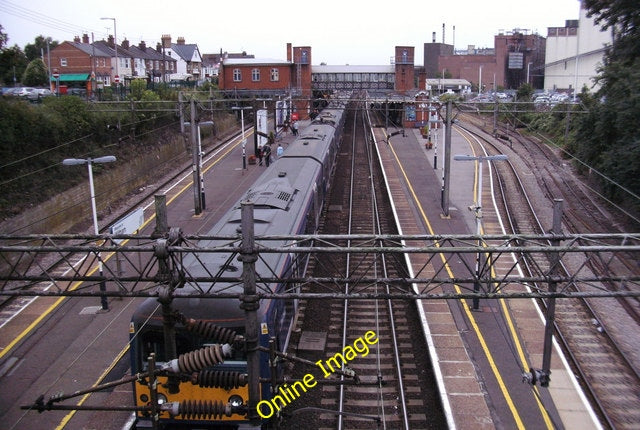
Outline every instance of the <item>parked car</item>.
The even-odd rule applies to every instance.
[[[50,89],[46,88],[35,88],[27,97],[32,101],[38,101],[45,97],[46,97],[54,95],[52,91]]]
[[[24,98],[29,98],[30,94],[35,91],[35,88],[31,87],[21,87],[17,94],[17,96]]]
[[[3,96],[8,97],[17,97],[18,95],[18,93],[21,89],[21,87],[14,87],[6,89],[6,91],[3,91]]]

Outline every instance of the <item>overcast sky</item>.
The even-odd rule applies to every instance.
[[[23,47],[28,43],[33,43],[36,36],[43,35],[61,42],[86,33],[100,41],[114,32],[112,20],[100,20],[104,17],[115,18],[118,44],[125,38],[135,45],[144,40],[148,46],[155,46],[163,34],[171,34],[174,43],[178,37],[184,37],[187,43],[197,43],[201,53],[246,52],[260,58],[286,59],[286,44],[312,47],[312,64],[326,63],[332,65],[389,65],[395,46],[415,46],[415,64],[423,65],[423,44],[432,41],[432,33],[436,31],[436,42],[442,42],[442,25],[445,24],[445,42],[461,50],[471,44],[477,47],[493,47],[494,36],[502,30],[525,29],[546,37],[546,27],[564,26],[566,19],[579,19],[580,0],[538,0],[534,1],[512,0],[457,0],[444,1],[412,0],[379,3],[370,1],[332,0],[294,2],[254,0],[235,1],[195,0],[186,1],[106,0],[100,2],[81,0],[0,0],[0,24],[9,38],[8,45]]]

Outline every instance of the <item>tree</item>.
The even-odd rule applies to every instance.
[[[18,80],[20,79],[25,70],[27,65],[27,61],[26,57],[20,48],[16,44],[13,47],[0,50],[0,80],[7,85],[17,85]]]
[[[0,26],[0,50],[3,50],[8,40],[8,36],[3,30],[3,28],[1,24]]]
[[[130,88],[131,91],[130,96],[133,100],[141,100],[144,93],[147,87],[146,80],[140,79],[136,79],[131,81]]]
[[[47,37],[40,35],[35,38],[35,42],[32,44],[27,44],[24,49],[24,53],[29,61],[32,61],[37,58],[42,58],[43,54],[46,57],[48,50],[51,50],[58,46],[59,43],[57,41],[53,41],[51,37]]]
[[[43,61],[39,57],[29,63],[22,77],[22,83],[27,86],[42,86],[47,85],[48,81],[48,72],[46,67]]]
[[[3,28],[0,24],[0,83],[7,85],[16,85],[25,70],[27,63],[26,57],[20,48],[16,44],[12,47],[7,46],[9,39],[8,35],[3,30]]]
[[[636,58],[640,57],[640,13],[638,10],[637,2],[626,0],[584,0],[583,4],[587,11],[587,16],[593,17],[596,24],[601,24],[604,30],[613,29],[615,33],[615,39],[612,48],[608,53],[608,60],[615,61],[629,62]]]
[[[595,100],[587,115],[583,116],[576,131],[575,154],[584,162],[600,171],[617,183],[636,194],[640,194],[640,130],[637,126],[640,121],[640,18],[636,2],[625,0],[585,0],[583,4],[587,9],[587,14],[605,29],[613,29],[615,35],[613,43],[607,50],[597,78],[601,86],[596,95]],[[607,184],[604,187],[610,197],[623,199],[620,187]],[[635,204],[640,207],[640,201]]]
[[[517,89],[516,98],[519,101],[524,101],[526,102],[530,101],[534,91],[533,92],[533,87],[528,83],[524,83]]]

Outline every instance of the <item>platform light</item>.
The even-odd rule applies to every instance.
[[[94,163],[102,164],[103,163],[115,162],[117,157],[110,155],[96,158],[79,159],[75,158],[64,159],[62,162],[63,165],[68,166],[87,164],[88,168],[90,191],[91,204],[94,230],[95,235],[99,235],[99,231],[97,217],[97,213],[95,199],[95,195],[93,178],[92,167]],[[109,310],[106,296],[102,296],[101,300],[102,310]],[[99,274],[102,279],[103,276],[102,261],[99,256]],[[100,291],[102,292],[106,291],[106,286],[104,280],[100,280]]]

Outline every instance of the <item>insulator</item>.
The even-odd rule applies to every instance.
[[[205,370],[198,373],[193,373],[191,380],[192,384],[207,388],[222,388],[228,390],[246,385],[248,381],[248,375],[240,372],[230,371],[217,371]]]
[[[196,333],[203,338],[217,343],[228,344],[233,344],[237,335],[235,331],[227,328],[218,326],[214,324],[204,321],[191,319],[189,318],[182,321],[186,328],[190,331]]]
[[[223,402],[219,400],[185,400],[180,403],[179,414],[186,419],[219,419],[225,416],[229,417],[232,415],[231,404],[223,404]]]
[[[184,373],[189,373],[196,372],[209,367],[222,363],[224,360],[223,346],[216,344],[208,347],[204,348],[181,355],[178,357],[177,362],[178,371]]]

